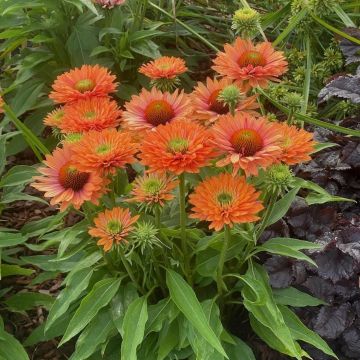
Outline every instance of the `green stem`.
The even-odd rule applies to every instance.
[[[159,224],[161,224],[160,219],[161,211],[159,206],[155,206],[154,211],[155,223],[155,227],[156,225],[157,229],[160,229],[161,225]]]
[[[220,256],[218,267],[217,278],[217,284],[218,294],[221,295],[224,288],[225,290],[226,288],[222,277],[223,275],[223,270],[227,251],[231,235],[231,233],[230,229],[228,225],[225,225],[224,232],[224,241]]]
[[[292,108],[290,108],[287,119],[287,124],[290,125],[292,124],[293,115],[294,113],[294,109]]]
[[[190,284],[192,283],[190,269],[190,258],[189,260],[190,255],[188,250],[186,234],[186,225],[187,219],[186,210],[185,203],[186,205],[185,198],[185,173],[182,173],[179,177],[179,198],[180,218],[180,222],[181,242],[181,246],[183,254],[184,263],[186,276]]]
[[[262,220],[261,224],[256,234],[256,242],[258,241],[261,236],[263,232],[267,226],[268,225],[268,221],[271,215],[276,201],[278,197],[278,192],[276,191],[273,193],[272,193],[269,199],[269,202],[267,206],[264,214]]]
[[[210,48],[216,52],[220,51],[219,50],[216,46],[211,43],[201,35],[199,34],[194,30],[186,24],[175,17],[165,10],[161,8],[152,2],[150,1],[149,0],[148,4],[156,9],[166,15],[172,19],[191,33],[199,39]]]
[[[138,283],[135,276],[134,275],[130,266],[129,265],[123,250],[121,246],[122,245],[118,246],[118,252],[120,256],[120,258],[131,280],[136,286],[140,293],[144,294],[144,292],[140,285]]]

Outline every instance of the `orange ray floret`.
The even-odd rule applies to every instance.
[[[223,89],[232,84],[239,87],[239,91],[243,92],[241,86],[237,84],[233,84],[233,81],[227,78],[223,78],[219,80],[208,78],[206,80],[206,84],[199,82],[191,95],[192,102],[194,110],[194,117],[208,125],[212,124],[218,120],[223,115],[229,114],[229,106],[218,100],[218,96]],[[259,108],[255,96],[246,97],[245,94],[239,101],[236,107],[236,112],[246,112],[255,116],[258,114],[254,110]]]
[[[209,130],[197,124],[184,121],[176,121],[165,125],[161,125],[152,131],[147,133],[141,146],[141,152],[140,156],[143,164],[150,167],[150,172],[164,172],[169,171],[178,175],[184,172],[197,173],[201,167],[206,166],[215,155],[215,151],[211,142],[212,136]]]
[[[183,74],[188,70],[183,59],[175,57],[170,57],[164,56],[159,58],[141,66],[139,72],[151,79],[173,79],[179,75]]]
[[[277,81],[279,77],[287,71],[287,62],[282,51],[275,51],[270,42],[263,42],[255,45],[249,40],[237,38],[233,45],[227,44],[224,47],[224,52],[219,52],[214,61],[213,69],[220,74],[234,80],[244,81],[250,87],[255,87],[257,86],[266,87],[269,80],[273,81]]]
[[[73,69],[57,77],[57,78],[52,86],[53,90],[50,94],[49,97],[57,103],[68,103],[87,98],[94,97],[105,97],[116,91],[117,84],[115,82],[115,76],[110,74],[107,69],[98,65],[83,65],[82,67]]]
[[[314,152],[316,143],[313,139],[313,134],[303,129],[300,129],[295,126],[290,126],[284,123],[278,123],[277,126],[279,133],[281,136],[280,146],[282,151],[279,157],[281,161],[289,165],[293,165],[311,160],[310,154]]]
[[[109,128],[114,128],[118,126],[121,120],[122,111],[119,108],[116,102],[107,98],[93,97],[95,98],[84,99],[68,105],[64,106],[64,115],[59,127],[63,133],[78,133],[87,132],[91,130],[100,131]]]
[[[147,206],[152,206],[157,205],[164,206],[165,202],[173,199],[175,195],[171,193],[174,188],[178,185],[178,181],[174,179],[163,174],[154,173],[150,173],[139,177],[137,177],[133,183],[134,186],[131,193],[133,197],[128,201],[132,202],[136,202],[145,204]]]
[[[144,130],[151,129],[159,125],[168,123],[177,119],[185,117],[192,113],[192,108],[190,104],[190,100],[186,94],[177,90],[173,93],[165,92],[164,93],[154,88],[150,91],[143,89],[140,94],[132,97],[130,102],[126,103],[125,106],[126,110],[123,115],[125,126],[132,130]]]
[[[194,193],[191,194],[189,200],[190,204],[193,205],[191,217],[197,219],[210,222],[209,228],[219,231],[226,225],[233,227],[233,224],[253,222],[259,219],[257,215],[263,208],[262,204],[258,199],[260,195],[252,185],[248,184],[243,176],[236,176],[234,177],[227,173],[223,173],[206,179],[195,188]]]
[[[92,131],[85,133],[81,140],[72,145],[72,147],[74,154],[73,160],[79,168],[84,171],[96,171],[104,174],[115,173],[117,169],[124,168],[128,164],[134,162],[134,155],[137,150],[137,144],[134,143],[130,134],[125,132],[119,132],[114,129],[107,129],[100,132]]]
[[[35,182],[31,184],[35,189],[45,192],[44,196],[51,199],[51,205],[60,204],[60,210],[64,211],[68,206],[72,205],[78,209],[85,201],[89,201],[97,205],[102,195],[107,191],[106,186],[109,182],[94,172],[86,172],[80,171],[76,165],[72,162],[72,149],[66,146],[63,148],[57,148],[52,155],[47,155],[44,163],[47,167],[39,167],[38,172],[42,175],[34,177]]]
[[[114,243],[118,245],[122,242],[127,242],[126,238],[129,233],[133,228],[133,224],[139,219],[139,215],[134,216],[132,217],[129,209],[125,209],[117,207],[110,210],[106,210],[98,215],[94,220],[95,226],[89,229],[89,234],[94,237],[100,238],[97,244],[104,247],[104,251],[110,251]]]
[[[225,166],[232,163],[234,175],[241,169],[248,175],[257,175],[259,168],[264,168],[279,161],[278,158],[281,152],[279,144],[280,135],[276,124],[270,122],[265,118],[256,118],[247,114],[236,114],[234,117],[230,115],[222,117],[221,119],[212,129],[214,136],[214,143],[225,157],[217,162],[217,166]]]
[[[58,108],[54,110],[47,114],[47,115],[44,119],[44,124],[48,126],[53,127],[59,128],[61,124],[65,113],[64,111],[64,107],[58,107]]]

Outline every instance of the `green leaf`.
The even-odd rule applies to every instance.
[[[72,318],[66,331],[59,345],[60,346],[71,339],[76,335],[94,318],[101,308],[105,307],[111,300],[115,295],[120,285],[121,280],[114,278],[109,278],[100,281],[94,285],[93,289],[89,292],[87,296],[82,300],[79,307]]]
[[[157,360],[161,360],[165,359],[168,354],[177,346],[179,339],[179,324],[175,321],[169,324],[168,322],[165,326],[163,326],[159,334],[159,338],[158,345],[159,348],[158,353]]]
[[[49,310],[54,301],[53,297],[49,295],[41,293],[29,292],[20,292],[22,293],[17,293],[3,302],[13,311],[24,311],[33,309],[35,307],[40,307],[38,306],[44,307]]]
[[[290,329],[291,332],[294,339],[302,341],[312,345],[326,354],[331,356],[337,359],[337,356],[335,354],[327,344],[318,334],[307,328],[293,312],[285,306],[278,306],[282,314],[286,324]]]
[[[231,360],[256,360],[254,354],[252,350],[245,342],[238,338],[234,336],[232,336],[233,341],[234,340],[235,344],[233,344],[225,343],[225,348]]]
[[[276,202],[272,211],[269,217],[269,219],[266,226],[269,226],[275,223],[282,218],[283,218],[289,209],[297,194],[299,190],[299,188],[298,187],[291,190],[284,196],[278,201]]]
[[[263,267],[257,264],[253,264],[244,275],[240,277],[245,283],[242,292],[244,306],[250,313],[251,324],[254,330],[268,345],[281,352],[301,360],[303,353],[299,345],[293,339],[291,335],[290,330],[285,323],[281,313],[274,300],[269,283],[269,279],[267,274]],[[270,335],[266,338],[266,334]]]
[[[19,165],[11,168],[2,178],[0,182],[0,187],[3,187],[19,185],[24,185],[32,181],[33,176],[39,175],[35,167],[23,165]]]
[[[0,273],[1,277],[12,276],[12,275],[29,276],[34,273],[34,270],[30,269],[23,268],[17,265],[3,264],[1,264],[1,268]]]
[[[50,310],[46,323],[45,332],[49,331],[49,330],[58,318],[62,316],[68,309],[73,302],[78,299],[84,290],[87,289],[90,279],[93,273],[93,270],[83,269],[74,274],[71,279],[66,284],[66,286],[59,294]]]
[[[3,360],[29,360],[29,358],[25,350],[18,340],[14,337],[5,331],[3,330],[5,329],[0,328],[0,359]]]
[[[72,355],[69,360],[84,360],[91,356],[98,349],[101,344],[105,343],[112,331],[116,331],[115,326],[111,318],[110,312],[107,310],[105,311],[101,311],[90,323],[84,330],[79,337],[76,343],[75,351]]]
[[[79,1],[83,4],[89,9],[96,15],[98,16],[99,14],[95,6],[94,7],[94,3],[90,0],[81,0]]]
[[[296,184],[302,188],[308,189],[313,191],[309,193],[305,199],[308,205],[317,204],[322,204],[327,202],[338,201],[356,202],[355,200],[332,195],[330,194],[324,189],[320,186],[313,182],[299,178],[295,178],[294,180]]]
[[[131,283],[127,283],[125,286],[121,286],[118,292],[111,302],[111,309],[112,319],[121,336],[123,336],[123,323],[125,314],[129,306],[133,301],[139,297],[135,286]]]
[[[27,239],[27,237],[26,237],[20,233],[16,233],[0,232],[0,248],[18,245],[24,243]]]
[[[299,251],[299,247],[305,249],[318,249],[322,247],[317,244],[314,244],[309,242],[293,239],[281,238],[278,238],[269,240],[262,245],[257,247],[257,251],[265,251],[273,254],[285,256],[305,261],[315,266],[317,266],[315,262],[311,258]],[[305,243],[301,246],[300,243]]]
[[[316,143],[314,147],[315,149],[313,153],[319,152],[327,148],[338,146],[340,145],[336,143],[326,142],[324,143]]]
[[[210,326],[205,314],[193,290],[184,280],[179,274],[171,270],[167,269],[166,283],[169,289],[171,298],[179,309],[185,316],[187,319],[194,327],[206,340],[213,347],[221,354],[227,358],[228,357],[219,340]]]
[[[166,320],[170,323],[178,316],[179,312],[178,308],[175,305],[170,298],[161,299],[157,304],[148,306],[148,321],[147,321],[145,334],[147,335],[151,332],[159,332],[162,328],[163,324]]]
[[[123,325],[123,341],[121,347],[121,359],[132,360],[137,360],[137,356],[136,353],[138,345],[142,342],[144,336],[145,326],[146,322],[148,318],[147,307],[147,299],[145,296],[134,300],[129,306],[125,314]]]
[[[282,289],[273,289],[273,293],[274,297],[276,303],[282,305],[289,305],[293,307],[302,307],[311,306],[326,305],[326,302],[325,302],[297,289],[293,287],[289,287]]]

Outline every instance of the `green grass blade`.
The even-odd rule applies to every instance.
[[[308,10],[306,9],[302,9],[296,16],[292,18],[290,23],[288,25],[278,37],[274,40],[273,45],[274,46],[276,46],[280,44],[293,30],[302,19],[308,14]]]
[[[334,27],[326,22],[322,19],[312,14],[313,19],[326,28],[331,31],[359,45],[360,45],[360,39],[358,39],[349,35],[346,33]]]
[[[299,113],[294,113],[294,116],[300,120],[301,120],[310,124],[329,129],[330,130],[337,132],[343,133],[349,135],[360,137],[360,131],[358,130],[349,129],[341,126],[330,123],[310,117]],[[272,98],[267,94],[260,88],[256,90],[261,94],[276,107],[280,110],[286,114],[288,114],[289,110],[278,102]]]

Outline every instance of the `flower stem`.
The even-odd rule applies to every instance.
[[[278,192],[276,191],[270,195],[269,201],[266,207],[265,213],[264,213],[261,224],[256,233],[256,242],[258,241],[266,227],[267,227],[269,219],[271,215],[276,201],[278,197]]]
[[[124,252],[121,246],[118,246],[118,252],[120,256],[120,258],[131,280],[136,286],[140,293],[144,294],[144,290],[142,288],[138,283],[130,266],[129,265],[124,253]]]
[[[192,283],[190,269],[189,253],[188,251],[186,235],[186,226],[187,218],[185,204],[186,204],[185,199],[185,175],[183,172],[179,177],[179,196],[180,218],[180,223],[181,245],[183,254],[185,270],[186,276],[190,284]]]
[[[224,288],[226,288],[222,278],[224,265],[226,257],[226,255],[231,235],[230,227],[227,225],[225,225],[224,232],[224,240],[222,249],[220,255],[220,257],[218,265],[217,280],[217,284],[218,294],[221,295],[223,291]]]
[[[161,225],[160,224],[160,217],[161,213],[159,205],[158,207],[157,205],[154,209],[155,225],[159,231]]]

